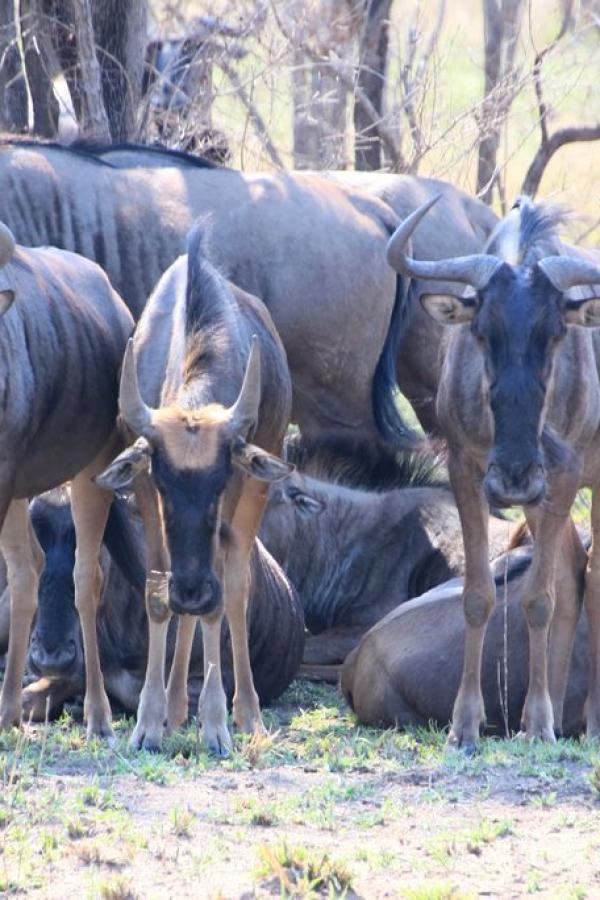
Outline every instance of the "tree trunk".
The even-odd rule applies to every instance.
[[[147,0],[105,0],[93,4],[93,27],[101,71],[102,91],[112,139],[116,141],[124,141],[132,138],[137,132],[137,112],[141,94],[147,37]]]
[[[312,169],[341,168],[346,162],[346,115],[348,91],[336,71],[336,65],[327,61],[346,58],[352,39],[353,16],[346,0],[324,0],[319,7],[320,20],[312,21],[309,17],[294,24],[294,63],[292,80],[294,109],[294,159],[296,169]],[[301,3],[298,8],[299,18],[303,12]]]
[[[519,32],[524,0],[483,0],[485,60],[484,100],[479,120],[481,135],[479,146],[477,184],[477,193],[484,202],[491,204],[494,185],[497,180],[497,157],[500,141],[501,128],[508,114],[513,98],[513,88],[511,80],[514,75],[514,55]]]
[[[26,131],[28,123],[27,96],[25,80],[20,56],[16,42],[16,34],[13,4],[7,0],[0,3],[0,128],[5,131],[18,133]]]
[[[82,92],[84,103],[82,129],[84,136],[99,140],[110,140],[110,128],[102,92],[102,75],[97,55],[91,8],[91,0],[73,0],[74,22],[75,22]]]
[[[391,0],[366,0],[364,12],[364,22],[363,35],[359,52],[359,64],[358,85],[380,115],[383,116],[383,98],[385,83],[385,75],[389,38],[389,19]],[[380,138],[370,118],[362,105],[355,104],[354,111],[355,143],[355,167],[359,170],[376,170],[382,167],[382,147]]]

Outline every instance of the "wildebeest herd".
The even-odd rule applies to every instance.
[[[600,736],[600,564],[595,550],[600,476],[600,299],[600,258],[560,242],[561,209],[521,197],[501,223],[486,206],[444,182],[407,176],[334,173],[245,174],[183,153],[139,146],[60,146],[7,139],[0,146],[0,346],[3,366],[0,479],[5,590],[0,601],[0,643],[7,656],[0,706],[1,728],[58,712],[66,701],[83,693],[88,736],[112,737],[111,705],[137,713],[132,746],[159,749],[164,733],[197,714],[207,747],[220,756],[230,752],[229,702],[236,727],[249,733],[262,728],[260,705],[279,697],[297,673],[337,680],[359,719],[373,725],[451,724],[448,745],[472,750],[483,725],[553,741],[560,732]],[[593,488],[591,550],[570,519],[572,504],[581,485]],[[397,405],[397,386],[409,401],[432,444],[406,424]],[[500,510],[522,505],[528,528],[512,526]],[[443,448],[450,483],[438,460]]]

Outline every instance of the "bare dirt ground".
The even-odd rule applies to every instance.
[[[167,740],[163,754],[132,753],[125,745],[131,722],[118,722],[118,747],[86,746],[81,727],[66,718],[46,728],[41,725],[3,738],[2,764],[4,788],[0,809],[0,892],[38,897],[147,898],[223,898],[338,896],[428,898],[491,897],[600,897],[600,747],[566,740],[553,746],[487,739],[475,759],[443,753],[444,735],[432,729],[406,733],[359,728],[334,689],[297,682],[266,716],[270,734],[260,739],[238,738],[232,758],[219,763],[202,752],[194,725]]]

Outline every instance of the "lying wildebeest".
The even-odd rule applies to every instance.
[[[75,568],[75,601],[80,616],[85,648],[87,676],[85,708],[88,734],[111,735],[110,709],[103,685],[96,642],[96,614],[100,589],[98,556],[111,497],[92,483],[90,477],[102,469],[120,447],[115,427],[117,407],[117,378],[124,347],[133,325],[130,314],[98,266],[70,253],[49,248],[32,250],[16,247],[10,232],[3,224],[0,228],[0,345],[2,360],[2,422],[0,428],[0,548],[6,562],[11,598],[11,615],[9,649],[0,705],[0,727],[5,728],[21,721],[21,687],[31,622],[36,608],[39,574],[44,557],[29,523],[28,498],[73,477],[72,498],[78,550]]]
[[[406,486],[378,492],[320,480],[303,473],[294,476],[294,482],[302,486],[303,496],[295,503],[289,503],[289,494],[294,492],[294,485],[273,486],[261,528],[261,539],[285,570],[300,598],[308,630],[303,663],[313,666],[339,665],[368,629],[398,605],[463,571],[464,567],[460,522],[452,493],[444,483],[437,481],[431,461],[414,457],[405,463]],[[510,523],[492,517],[490,524],[493,555],[507,548],[510,538]],[[298,511],[308,504],[311,508],[320,503],[320,515],[299,515]],[[320,461],[317,454],[312,460],[312,471],[319,472]]]
[[[39,587],[37,615],[30,642],[27,671],[40,679],[25,689],[23,697],[25,717],[32,713],[34,719],[44,719],[48,701],[50,714],[55,713],[64,701],[81,693],[86,682],[81,635],[74,602],[73,568],[75,560],[75,533],[67,489],[59,489],[35,498],[30,507],[32,525],[45,557]],[[148,635],[144,603],[145,551],[142,523],[132,505],[120,499],[114,499],[105,529],[101,559],[103,580],[97,625],[100,660],[108,697],[127,711],[136,711],[147,657]],[[250,658],[255,684],[261,703],[271,702],[283,692],[296,673],[301,660],[304,636],[304,619],[298,598],[280,568],[260,542],[256,540],[250,562],[250,583],[248,617]],[[197,631],[192,645],[188,687],[191,709],[195,711],[203,678],[202,639]],[[234,693],[230,635],[224,626],[222,640],[224,685],[229,701]],[[166,663],[170,666],[174,650],[175,628],[169,627]],[[4,617],[8,609],[8,590],[4,591],[0,604]],[[6,649],[9,635],[0,629],[0,652]]]
[[[465,620],[462,608],[462,581],[454,579],[399,607],[374,626],[349,655],[342,669],[341,685],[346,698],[362,723],[377,726],[426,726],[432,721],[443,727],[451,721],[453,705],[461,677],[463,654],[450,650],[464,640]],[[524,547],[495,562],[494,571],[498,599],[487,628],[483,649],[481,685],[485,702],[487,730],[504,735],[506,711],[510,730],[518,730],[528,679],[528,641],[526,621],[521,608],[521,596],[532,554],[530,547]],[[562,730],[568,735],[580,734],[584,726],[583,708],[587,689],[587,620],[584,614],[580,620],[575,639],[575,649],[569,672]],[[506,626],[506,669],[505,664],[505,622]],[[505,611],[505,580],[507,606]]]
[[[261,727],[261,716],[249,661],[246,621],[250,557],[267,498],[268,483],[285,478],[293,468],[272,454],[281,452],[291,406],[291,385],[283,346],[263,303],[226,282],[204,257],[202,225],[197,225],[190,234],[187,258],[183,256],[168,269],[150,298],[123,361],[119,399],[122,420],[139,440],[116,459],[97,481],[107,487],[120,487],[132,481],[145,528],[148,572],[168,573],[168,607],[155,604],[152,578],[146,587],[149,622],[148,666],[132,740],[134,746],[159,747],[165,720],[174,728],[187,718],[187,677],[189,656],[197,615],[202,620],[205,678],[199,706],[206,744],[217,753],[226,753],[230,745],[220,664],[220,640],[223,599],[231,633],[236,688],[233,700],[234,722],[248,732]],[[180,614],[178,637],[166,695],[164,685],[165,651],[169,610]]]
[[[0,145],[0,212],[22,244],[49,244],[75,250],[101,264],[137,319],[149,294],[167,267],[185,250],[186,235],[197,215],[211,215],[215,264],[241,288],[259,296],[269,308],[287,351],[294,387],[293,418],[305,435],[360,434],[374,442],[382,436],[394,444],[411,437],[395,406],[394,340],[401,309],[403,282],[387,265],[384,249],[398,219],[385,203],[360,191],[342,187],[316,175],[298,173],[248,174],[229,169],[209,167],[198,158],[195,165],[181,165],[181,155],[169,155],[175,164],[169,168],[136,167],[118,168],[91,153],[48,145],[24,142]],[[143,151],[145,158],[155,158],[151,151]]]
[[[488,502],[499,507],[522,504],[535,537],[534,555],[521,595],[529,628],[530,662],[529,686],[521,720],[525,734],[554,741],[554,726],[561,728],[566,682],[574,635],[581,608],[581,586],[586,556],[580,545],[576,564],[564,558],[565,533],[570,527],[570,509],[580,484],[593,487],[592,532],[598,539],[597,490],[599,485],[600,357],[596,335],[582,326],[600,326],[600,301],[573,289],[600,284],[600,265],[561,244],[556,234],[563,213],[522,197],[492,236],[484,254],[435,262],[413,260],[405,253],[408,238],[434,201],[429,201],[404,221],[390,242],[388,256],[392,265],[406,275],[462,284],[453,295],[424,297],[425,308],[441,323],[455,326],[446,343],[437,404],[438,417],[448,442],[448,467],[462,522],[466,561],[463,597],[467,624],[463,675],[454,709],[450,745],[473,748],[484,713],[480,681],[481,654],[486,624],[494,603],[495,590],[488,563],[487,520]],[[591,551],[585,583],[585,600],[590,633],[588,697],[586,703],[587,734],[600,735],[600,556]]]

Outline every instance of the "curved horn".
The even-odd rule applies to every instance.
[[[579,258],[564,256],[549,256],[539,261],[538,266],[558,291],[563,292],[575,286],[594,285],[600,285],[600,266],[596,265],[590,261]]]
[[[0,222],[0,268],[6,265],[12,257],[15,249],[15,239],[10,229],[5,224]]]
[[[121,414],[125,422],[136,435],[143,435],[147,433],[152,423],[152,409],[145,404],[141,396],[139,389],[133,346],[133,341],[130,337],[128,341],[122,365],[119,396],[119,406]]]
[[[250,350],[243,381],[237,400],[230,409],[230,419],[235,433],[245,437],[249,430],[257,423],[261,394],[261,366],[259,341],[257,336],[253,335]]]
[[[486,254],[478,254],[437,261],[419,261],[407,256],[404,251],[409,239],[419,223],[429,210],[440,198],[440,193],[412,212],[398,227],[388,242],[387,251],[387,259],[392,268],[404,275],[416,278],[435,280],[456,281],[470,285],[479,290],[486,285],[502,261],[495,256]]]

